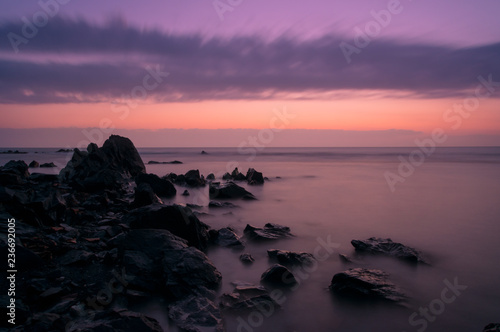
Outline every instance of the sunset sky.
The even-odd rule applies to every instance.
[[[222,0],[211,1],[180,0],[143,2],[123,0],[95,1],[67,0],[15,1],[0,0],[0,147],[39,147],[76,146],[83,140],[97,140],[112,133],[127,135],[140,146],[236,146],[249,135],[257,135],[264,130],[274,131],[269,146],[412,146],[415,139],[429,137],[436,128],[444,130],[449,138],[443,145],[500,145],[500,1],[496,0],[426,0],[357,1],[323,0],[304,1]]]

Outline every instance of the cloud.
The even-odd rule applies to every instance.
[[[147,66],[158,66],[171,74],[158,87],[148,92],[148,97],[157,102],[239,99],[306,98],[321,95],[331,99],[332,92],[355,90],[399,91],[422,97],[432,98],[456,95],[477,85],[477,76],[491,74],[498,82],[500,75],[500,43],[476,47],[458,48],[443,45],[413,44],[402,41],[377,39],[373,41],[358,54],[354,55],[351,64],[347,63],[339,46],[341,41],[353,43],[346,38],[333,34],[313,39],[284,36],[270,40],[262,36],[206,37],[200,34],[173,34],[152,29],[142,29],[127,25],[123,20],[115,19],[103,25],[94,24],[82,19],[53,18],[26,44],[19,44],[19,53],[15,54],[7,36],[11,33],[22,35],[22,22],[7,22],[0,26],[0,103],[55,103],[112,101],[131,94],[133,88],[143,84]]]

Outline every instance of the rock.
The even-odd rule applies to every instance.
[[[219,230],[215,240],[215,243],[220,246],[227,247],[244,247],[243,243],[239,237],[231,228],[227,227]]]
[[[203,155],[207,155],[208,153],[206,151],[202,150],[201,153]]]
[[[184,164],[180,161],[174,160],[175,161],[163,162],[153,161],[149,161],[148,164]]]
[[[242,262],[248,264],[253,263],[255,260],[252,255],[248,253],[243,253],[245,254],[241,254],[239,257]]]
[[[24,184],[26,180],[29,176],[28,165],[23,161],[19,160],[17,161],[11,160],[3,166],[0,170],[0,185],[8,186],[11,185],[19,185]]]
[[[30,317],[26,323],[28,328],[22,330],[31,331],[64,331],[64,324],[62,320],[60,315],[53,313],[37,313]]]
[[[210,198],[217,199],[234,199],[238,198],[249,199],[256,199],[255,196],[243,188],[230,181],[222,185],[219,183],[211,183],[209,188],[209,192]]]
[[[58,167],[52,162],[48,163],[44,163],[39,165],[41,166],[38,167],[43,168],[51,168]]]
[[[398,287],[388,280],[388,274],[379,270],[359,268],[354,268],[334,275],[331,282],[330,289],[334,292],[340,295],[358,297],[372,299],[381,299],[396,302],[402,301],[407,297],[400,291]]]
[[[271,249],[267,251],[269,257],[277,260],[280,264],[285,265],[310,265],[314,263],[315,259],[313,255],[309,253],[302,252],[298,253],[294,252],[275,249]]]
[[[252,240],[258,241],[259,240],[275,240],[284,238],[288,238],[294,236],[290,232],[290,228],[288,227],[272,223],[266,223],[264,228],[260,228],[247,224],[244,230],[245,236]]]
[[[262,173],[258,172],[254,169],[253,168],[249,168],[247,172],[246,179],[250,185],[259,185],[264,184],[264,178]]]
[[[74,150],[70,149],[64,149],[62,148],[56,151],[56,153],[73,152],[72,151]]]
[[[68,252],[58,260],[61,265],[88,265],[95,257],[96,256],[92,253],[84,250],[71,250]]]
[[[483,332],[499,332],[500,330],[500,323],[489,323],[483,330]]]
[[[209,208],[237,208],[238,206],[233,204],[229,202],[224,202],[210,201],[208,205]]]
[[[408,247],[400,243],[394,242],[390,238],[385,239],[372,237],[364,241],[360,240],[352,240],[351,243],[355,248],[355,250],[361,252],[365,252],[377,254],[383,254],[406,260],[407,261],[417,263],[419,262],[426,263],[420,252],[410,247]]]
[[[188,190],[184,190],[184,193],[183,191],[182,196],[189,196],[190,194]]]
[[[139,313],[126,310],[113,310],[106,312],[98,312],[95,316],[93,320],[86,317],[71,322],[68,326],[70,328],[65,331],[74,332],[78,331],[83,332],[92,332],[96,331],[103,332],[126,332],[130,331],[145,332],[164,332],[157,320]],[[58,331],[62,331],[65,329],[58,329]]]
[[[34,173],[33,173],[29,176],[29,180],[37,182],[57,182],[59,181],[59,177],[55,174]]]
[[[135,177],[135,181],[138,186],[143,183],[149,184],[156,195],[163,197],[172,197],[176,195],[176,190],[173,184],[169,180],[163,179],[154,174],[149,174],[141,173]]]
[[[352,261],[347,255],[343,254],[339,254],[339,257],[342,262],[347,263],[352,263]]]
[[[223,181],[224,180],[231,180],[232,178],[231,174],[227,172],[222,176]]]
[[[207,248],[209,238],[208,233],[208,226],[200,221],[193,213],[190,208],[179,205],[152,205],[140,208],[132,211],[122,220],[133,229],[165,229],[169,231],[173,234],[187,240],[189,245],[194,246],[202,251]]]
[[[240,172],[239,171],[237,167],[236,167],[231,174],[231,178],[236,181],[242,181],[246,180],[246,177]]]
[[[163,203],[159,197],[155,193],[150,185],[150,184],[144,182],[136,187],[134,197],[134,201],[132,204],[133,207],[140,207],[149,205],[154,204],[161,204]]]
[[[287,287],[291,287],[298,283],[297,282],[293,274],[285,267],[276,263],[263,273],[261,277],[261,282],[264,283],[270,284],[274,286]]]
[[[88,146],[86,152],[75,148],[72,158],[59,174],[61,182],[66,183],[77,189],[87,191],[94,191],[108,189],[122,189],[127,180],[140,174],[145,172],[145,167],[139,154],[132,142],[127,138],[116,135],[111,135],[104,143],[102,147],[98,148],[96,144],[92,143]]]
[[[169,306],[169,317],[178,327],[184,331],[195,332],[223,332],[224,330],[221,314],[219,308],[210,300],[205,297],[203,297],[192,295]]]
[[[36,168],[40,166],[40,165],[37,161],[33,160],[31,163],[30,161],[29,168]]]
[[[215,180],[215,175],[212,173],[211,173],[207,175],[206,179],[209,180]]]
[[[12,151],[14,150],[9,150],[7,151],[1,151],[0,154],[27,154],[27,152],[22,152],[18,150]],[[37,153],[36,151],[35,153]]]
[[[220,307],[224,310],[236,311],[238,312],[252,310],[258,310],[262,308],[279,308],[280,306],[269,294],[269,293],[264,287],[247,284],[237,285],[231,294],[226,293],[221,296],[220,301]]]
[[[200,176],[200,174],[199,170],[189,170],[184,176],[186,184],[191,187],[198,187],[205,186],[206,182],[203,176]]]

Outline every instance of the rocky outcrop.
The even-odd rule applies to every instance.
[[[351,243],[358,252],[364,252],[376,254],[382,254],[395,257],[401,259],[411,262],[416,263],[426,263],[426,261],[423,257],[421,253],[415,249],[404,245],[400,243],[394,242],[388,238],[386,239],[373,237],[366,240],[352,240]]]
[[[334,275],[330,285],[330,289],[337,294],[344,296],[348,296],[369,299],[379,299],[397,302],[404,300],[406,297],[398,287],[388,280],[388,274],[380,270],[359,268],[354,268]]]
[[[257,172],[255,169],[251,168],[249,168],[247,172],[246,179],[250,185],[260,185],[264,184],[264,178],[262,173],[261,172]]]
[[[292,237],[293,236],[290,231],[290,228],[288,227],[272,223],[266,223],[264,228],[260,228],[247,224],[244,230],[244,233],[247,238],[251,240],[257,241],[274,240]]]

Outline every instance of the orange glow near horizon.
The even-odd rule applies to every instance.
[[[400,129],[430,132],[436,127],[451,128],[451,123],[443,122],[443,115],[453,104],[462,101],[459,99],[353,99],[301,101],[296,100],[270,101],[213,101],[138,105],[134,109],[107,103],[87,104],[8,105],[4,105],[0,111],[3,128],[46,128],[69,127],[97,127],[110,124],[116,128],[129,129],[145,129],[154,130],[167,128],[193,129],[191,128],[208,129],[239,128],[261,129],[269,127],[271,119],[275,116],[274,110],[285,110],[295,116],[285,129],[331,129],[354,130],[377,130]],[[462,133],[498,133],[500,129],[500,115],[498,111],[499,99],[482,100],[479,108],[463,121],[458,131]]]

